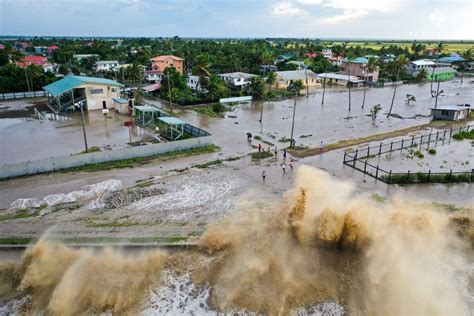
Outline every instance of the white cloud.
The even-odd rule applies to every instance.
[[[294,1],[300,4],[307,5],[315,5],[320,4],[324,1],[322,0],[296,0]]]
[[[289,15],[303,15],[308,13],[306,11],[296,7],[294,3],[290,2],[281,2],[283,3],[279,3],[273,7],[272,12],[273,15],[284,15],[282,16]]]
[[[392,0],[360,0],[356,1],[348,0],[326,0],[322,5],[326,7],[342,10],[342,13],[321,19],[321,22],[326,23],[339,23],[345,21],[351,20],[355,20],[365,16],[371,13],[387,13],[392,11],[397,8],[397,4]]]

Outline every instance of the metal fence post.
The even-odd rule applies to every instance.
[[[408,170],[407,177],[407,184],[409,182],[410,170]]]
[[[445,128],[443,136],[443,143],[445,141],[446,133],[447,130]]]
[[[412,136],[411,147],[413,147],[414,143],[414,138],[416,137]]]
[[[428,144],[427,148],[429,148],[431,139],[431,132],[429,135],[428,141],[427,145]]]
[[[388,183],[389,183],[390,185],[391,181],[392,170],[389,171]]]
[[[376,170],[376,179],[378,179],[379,167],[379,165],[377,165]]]
[[[367,173],[366,170],[367,164],[367,160],[365,160],[364,169],[364,173],[366,174]]]
[[[390,153],[391,151],[392,153],[393,141],[391,141],[390,149]]]
[[[344,154],[343,163],[346,163],[346,159],[347,151],[344,151]]]
[[[379,150],[379,156],[381,154],[382,148],[382,143],[380,143]]]
[[[358,154],[358,149],[356,149],[356,150],[353,162],[353,167],[355,167],[356,162]]]
[[[370,155],[370,145],[367,149],[367,157],[371,156]]]
[[[427,182],[430,182],[431,169],[430,171],[429,169],[427,180]]]
[[[404,146],[403,147],[404,143],[404,139],[402,139],[401,146],[400,150],[401,149],[402,150]]]
[[[452,131],[453,131],[451,127],[450,132],[449,140],[450,139],[451,141],[452,135]]]
[[[439,130],[436,135],[436,139],[435,144],[437,143],[439,136]]]
[[[423,143],[423,135],[421,135],[420,142],[420,149]]]

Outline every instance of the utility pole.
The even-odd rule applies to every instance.
[[[324,105],[325,92],[326,86],[326,71],[324,74],[323,84],[323,88],[322,103],[320,104]]]
[[[85,127],[85,122],[83,108],[84,102],[82,101],[80,102],[79,103],[81,111],[82,124],[84,141],[85,146],[85,150],[86,154],[88,152],[88,148],[86,132]],[[71,92],[72,98],[72,102],[74,106],[74,93],[72,88]]]
[[[294,129],[295,115],[296,111],[297,99],[298,90],[296,88],[295,91],[294,107],[293,112],[292,125],[291,132],[290,143],[290,147],[293,147],[293,141]]]
[[[30,91],[31,93],[30,84],[27,73],[26,68],[27,67],[22,68],[24,69],[26,80],[29,93]]]
[[[307,68],[305,64],[305,72],[306,88],[306,96],[308,99],[309,95],[309,87],[308,83]]]
[[[438,97],[442,92],[443,94],[443,90],[439,91],[440,85],[440,81],[438,80],[437,86],[436,97],[435,101],[435,105],[434,109],[436,110],[437,109]]]
[[[168,71],[167,77],[168,85],[169,98],[170,100],[169,99],[170,107],[170,112],[173,112],[172,98],[171,93],[170,81],[169,74],[169,69]]]

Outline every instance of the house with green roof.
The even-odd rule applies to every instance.
[[[86,110],[100,110],[114,108],[114,99],[120,99],[120,89],[123,85],[113,80],[101,78],[78,76],[67,76],[62,79],[43,87],[47,94],[49,103],[51,107],[59,112],[74,110],[79,106],[76,105],[83,103]]]

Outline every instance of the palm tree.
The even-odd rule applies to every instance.
[[[129,67],[128,68],[129,80],[133,81],[132,82],[132,86],[133,84],[134,86],[135,80],[138,81],[141,79],[141,71],[142,73],[141,67],[137,62],[133,62],[131,66]]]
[[[297,80],[293,82],[289,87],[290,90],[295,92],[295,95],[293,113],[292,123],[291,132],[290,143],[290,147],[293,147],[295,144],[295,142],[293,138],[294,132],[294,125],[296,110],[297,101],[297,97],[301,89],[303,89],[304,85],[303,81],[301,80]]]
[[[462,70],[461,81],[461,85],[463,84],[463,80],[466,67],[474,58],[474,53],[472,49],[472,48],[469,49],[464,51],[461,55],[464,59]]]
[[[444,44],[441,40],[436,46],[437,52],[440,53],[441,53],[441,52],[444,48]]]
[[[394,92],[392,98],[391,105],[387,116],[388,118],[391,114],[395,98],[397,87],[397,81],[399,80],[400,72],[401,70],[405,68],[406,64],[407,66],[409,62],[409,59],[404,55],[402,54],[397,57],[398,58],[394,61],[395,65],[396,73],[394,85]]]
[[[276,81],[276,73],[274,72],[269,72],[265,81],[268,86],[268,93],[270,92],[271,88],[271,87]],[[264,103],[262,102],[260,114],[260,117],[259,122],[261,123],[263,119],[263,109]]]
[[[272,71],[273,72],[269,72],[266,79],[266,83],[268,86],[268,91],[270,92],[272,85],[275,84],[277,78],[276,77],[276,73]]]
[[[368,82],[369,73],[375,72],[374,71],[378,68],[377,61],[374,57],[370,57],[368,60],[368,62],[364,67],[365,72],[366,70],[366,77],[364,91],[363,98],[363,102],[361,108],[364,109],[366,96],[366,93]]]
[[[192,69],[192,74],[197,76],[199,77],[199,81],[201,88],[207,88],[209,84],[209,79],[211,75],[209,57],[206,55],[199,55],[197,58],[197,62],[195,66]]]

